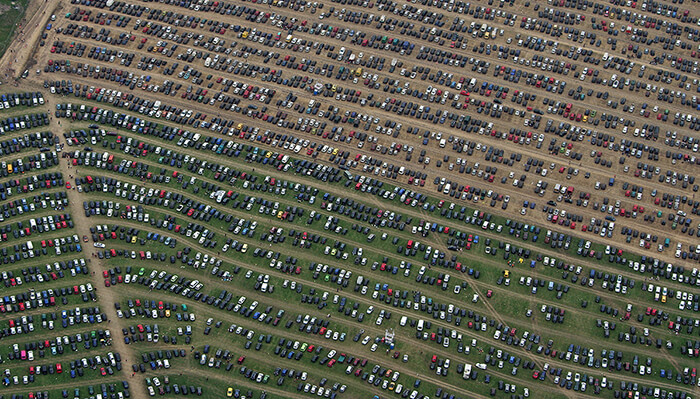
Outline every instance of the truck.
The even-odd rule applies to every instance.
[[[466,362],[463,374],[463,379],[467,380],[468,379],[471,377],[472,365],[467,363]]]
[[[290,43],[293,37],[293,35],[292,34],[288,34],[285,40],[288,43]]]

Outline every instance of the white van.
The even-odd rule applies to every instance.
[[[400,326],[405,326],[407,322],[408,319],[407,316],[403,316],[400,320]]]
[[[424,321],[423,319],[419,319],[417,325],[417,331],[423,331],[424,327]]]

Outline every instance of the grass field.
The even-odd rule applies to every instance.
[[[0,17],[3,22],[0,26],[0,58],[4,55],[12,42],[13,36],[18,26],[19,21],[23,18],[29,0],[0,0],[0,9],[4,10]]]

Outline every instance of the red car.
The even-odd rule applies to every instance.
[[[537,379],[539,378],[539,371],[534,371],[532,375],[532,378],[536,380]]]

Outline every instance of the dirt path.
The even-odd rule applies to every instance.
[[[24,17],[22,21],[23,25],[17,28],[12,42],[3,56],[0,60],[0,82],[7,84],[20,77],[27,68],[27,62],[37,53],[33,50],[37,48],[45,25],[58,6],[58,2],[46,0],[30,0]]]
[[[124,341],[115,337],[125,326],[121,319],[117,318],[116,311],[112,305],[120,299],[114,290],[98,288],[99,302],[103,310],[108,316],[108,327],[112,332],[113,337],[112,344],[113,350],[121,354],[125,364],[122,370],[125,378],[130,371],[131,364],[128,359],[135,359],[135,354],[131,347],[127,346]],[[75,232],[79,237],[91,235],[89,228],[91,223],[82,210],[83,195],[72,189],[67,191],[71,216],[75,225]],[[86,246],[83,252],[90,264],[91,275],[91,282],[94,287],[104,287],[101,273],[105,266],[102,261],[96,257],[92,257],[93,251],[93,246]],[[140,378],[130,378],[131,389],[135,397],[141,397],[147,392],[144,380]],[[69,181],[69,176],[74,176],[78,170],[70,167],[68,163],[59,157],[59,170],[64,174],[64,180]],[[58,118],[51,117],[50,128],[56,135],[62,139],[63,128]],[[49,109],[48,113],[51,115],[56,103],[54,96],[48,96],[45,101]],[[110,324],[112,320],[116,321],[114,325]]]

